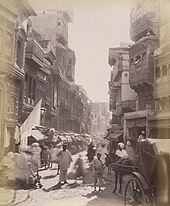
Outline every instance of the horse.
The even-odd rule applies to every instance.
[[[111,170],[113,169],[115,174],[115,184],[114,188],[113,193],[115,193],[117,189],[117,183],[119,178],[119,185],[120,183],[119,191],[120,195],[122,191],[122,178],[123,176],[132,174],[132,173],[137,171],[137,169],[136,162],[131,159],[127,158],[128,159],[123,159],[118,156],[114,153],[108,153],[110,154],[105,153],[106,157],[105,160],[105,164],[108,169],[109,174],[111,174]]]

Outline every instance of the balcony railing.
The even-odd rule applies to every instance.
[[[33,39],[32,40],[28,40],[27,42],[26,49],[26,58],[28,58],[33,59],[36,63],[40,64],[41,67],[43,64],[44,58],[43,60],[44,56],[44,51],[38,43]]]

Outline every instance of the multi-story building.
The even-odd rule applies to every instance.
[[[81,93],[78,87],[75,83],[75,61],[76,63],[75,53],[68,45],[68,24],[72,22],[73,15],[72,11],[64,8],[58,7],[58,5],[47,4],[43,1],[39,5],[36,1],[32,4],[38,16],[33,18],[33,28],[40,34],[43,39],[49,39],[51,42],[54,49],[54,53],[56,57],[56,61],[54,65],[53,80],[53,90],[55,104],[55,108],[58,112],[55,112],[56,116],[53,120],[53,125],[56,129],[64,131],[68,131],[81,132],[82,125],[83,119],[83,111],[85,106],[82,102]]]
[[[29,27],[29,23],[28,18],[32,15],[36,15],[34,11],[27,1],[8,1],[0,1],[0,23],[1,21],[0,30],[0,60],[1,64],[0,69],[0,127],[0,159],[5,152],[5,147],[7,151],[13,148],[14,144],[14,138],[13,138],[19,112],[22,105],[23,90],[24,74],[24,58],[25,46]]]
[[[121,43],[120,47],[112,48],[109,49],[109,64],[112,68],[111,74],[111,78],[109,82],[110,103],[109,106],[111,107],[109,108],[112,113],[112,124],[119,124],[119,126],[122,126],[122,118],[124,113],[127,112],[135,111],[136,109],[136,93],[130,88],[129,81],[129,46]]]
[[[157,47],[158,49],[159,41],[158,14],[159,5],[157,1],[150,1],[136,1],[136,5],[132,8],[130,18],[130,36],[132,41],[134,41],[133,45],[129,48],[129,68],[130,66],[129,73],[129,78],[130,86],[137,94],[137,103],[136,107],[137,111],[130,113],[124,113],[124,125],[125,126],[124,137],[129,138],[136,140],[142,130],[146,130],[148,136],[148,131],[147,118],[148,110],[154,109],[154,100],[153,96],[154,80],[154,52]]]
[[[91,103],[91,134],[99,138],[104,137],[104,136],[107,131],[107,130],[110,126],[110,117],[109,106],[107,102],[94,102],[96,103]]]
[[[159,34],[160,43],[159,48],[155,50],[154,55],[154,80],[153,84],[154,86],[153,95],[155,107],[155,111],[150,112],[148,120],[149,120],[150,136],[156,138],[170,138],[170,28],[170,2],[165,0],[161,1],[160,2],[160,11],[159,22],[160,36]]]
[[[56,116],[54,106],[54,100],[53,102],[54,97],[53,92],[54,90],[52,85],[53,81],[52,74],[53,74],[54,66],[56,59],[52,46],[49,40],[44,40],[39,33],[34,30],[29,32],[29,37],[26,44],[25,65],[25,75],[24,92],[23,113],[21,120],[20,118],[21,123],[28,115],[33,108],[37,101],[42,98],[42,108],[46,108],[46,113],[44,117],[40,123],[48,127],[52,126],[53,119]]]

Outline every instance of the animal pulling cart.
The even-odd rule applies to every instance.
[[[141,205],[154,206],[166,206],[170,205],[170,139],[146,139],[146,140],[139,142],[139,166],[137,172],[133,172],[133,177],[127,183],[125,188],[124,199],[124,206],[130,205],[137,206]]]
[[[170,139],[146,139],[146,140],[139,142],[138,145],[139,159],[138,163],[133,165],[117,163],[112,164],[114,171],[119,171],[122,175],[131,174],[130,178],[127,183],[125,187],[124,198],[124,205],[127,206],[168,206],[170,205]],[[117,190],[117,185],[116,188]]]

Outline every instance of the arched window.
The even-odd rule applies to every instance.
[[[162,75],[163,77],[167,76],[168,71],[167,66],[168,65],[164,65],[162,68]]]
[[[139,55],[135,57],[134,64],[138,64],[141,60],[141,56]]]
[[[160,67],[156,67],[155,74],[156,79],[160,78],[161,76],[161,74]]]

